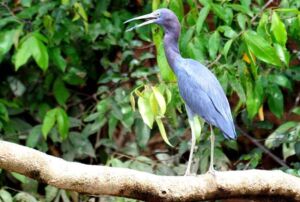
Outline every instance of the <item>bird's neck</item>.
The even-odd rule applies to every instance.
[[[179,51],[178,45],[179,33],[181,31],[175,30],[177,31],[170,31],[165,29],[164,42],[164,48],[166,57],[169,64],[173,70],[176,75],[177,72],[179,67],[177,65],[179,61],[177,61],[182,59],[182,58]]]

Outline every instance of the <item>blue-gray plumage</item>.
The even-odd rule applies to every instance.
[[[194,117],[197,115],[201,116],[205,121],[211,125],[215,126],[221,130],[226,138],[231,139],[237,138],[229,104],[225,94],[219,82],[212,72],[205,66],[195,60],[183,58],[180,54],[178,46],[178,42],[180,31],[180,24],[176,15],[168,9],[159,9],[147,15],[134,18],[125,22],[126,23],[134,20],[143,19],[148,20],[128,30],[129,31],[148,24],[155,23],[162,26],[164,30],[164,49],[169,64],[172,68],[177,78],[180,95],[181,95],[185,103],[188,116],[192,131],[192,142],[190,155],[186,175],[189,175],[193,152],[196,140],[195,141]],[[211,158],[210,171],[213,172],[213,152],[214,134],[211,127]]]

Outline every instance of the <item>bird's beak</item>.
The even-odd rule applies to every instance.
[[[141,27],[145,25],[147,25],[153,23],[157,20],[157,16],[158,17],[156,13],[152,12],[152,13],[137,17],[130,19],[124,22],[124,24],[137,20],[144,19],[148,20],[144,22],[133,27],[126,30],[126,32],[131,31],[134,29]]]

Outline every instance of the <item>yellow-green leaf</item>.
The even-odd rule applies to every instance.
[[[139,97],[138,100],[138,105],[139,111],[145,124],[146,124],[151,128],[152,128],[154,120],[154,116],[150,105],[149,98]]]
[[[163,124],[161,119],[159,118],[157,118],[155,119],[157,124],[159,128],[159,130],[163,139],[169,146],[173,147],[173,146],[169,141],[167,137],[167,135]]]
[[[155,87],[152,87],[153,93],[155,97],[160,109],[159,113],[160,115],[164,115],[166,111],[166,104],[165,99],[161,92]]]

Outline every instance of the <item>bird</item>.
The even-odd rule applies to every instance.
[[[211,133],[210,138],[211,144],[210,163],[208,172],[215,174],[214,163],[214,147],[215,135],[213,129],[214,126],[220,129],[226,139],[234,139],[237,137],[229,103],[222,87],[216,77],[206,66],[195,60],[187,58],[183,58],[180,53],[178,44],[181,28],[178,18],[172,11],[166,8],[162,8],[154,11],[152,13],[133,18],[126,21],[123,23],[128,23],[137,20],[146,20],[144,22],[126,30],[127,31],[131,31],[137,28],[150,24],[156,24],[162,27],[164,31],[163,44],[166,57],[169,64],[176,76],[179,92],[184,101],[190,127],[191,127],[191,145],[189,158],[185,174],[185,176],[191,175],[191,166],[196,142],[195,117],[200,116],[209,124]]]

